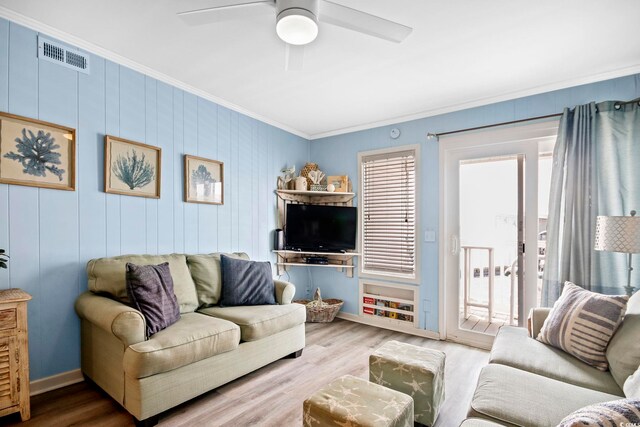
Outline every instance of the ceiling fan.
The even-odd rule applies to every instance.
[[[177,15],[190,25],[200,25],[241,18],[253,12],[262,13],[272,13],[275,6],[276,22],[276,34],[286,43],[285,64],[285,70],[290,71],[302,69],[304,54],[304,46],[314,41],[318,34],[318,21],[352,30],[389,41],[400,43],[412,32],[412,28],[383,18],[325,0],[218,0],[216,6],[200,9],[181,12]]]

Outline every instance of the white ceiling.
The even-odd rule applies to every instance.
[[[155,75],[173,83],[182,82],[181,86],[303,136],[312,138],[459,109],[604,79],[640,72],[640,38],[637,33],[640,4],[639,0],[536,0],[448,0],[332,0],[413,27],[414,31],[402,44],[396,44],[321,23],[319,37],[306,49],[304,70],[296,72],[284,72],[284,44],[275,35],[275,17],[271,15],[246,16],[243,20],[191,27],[176,16],[176,12],[216,5],[216,0],[0,0],[0,14],[43,31],[47,29],[66,42],[82,40],[81,47],[125,61],[125,65],[139,64],[142,71],[155,70]]]

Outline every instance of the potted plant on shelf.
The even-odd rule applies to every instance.
[[[0,268],[8,269],[7,268],[9,267],[7,265],[9,261],[10,257],[6,252],[5,249],[0,249]]]

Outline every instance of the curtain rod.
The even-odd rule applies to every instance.
[[[428,133],[427,137],[428,136],[433,136],[438,137],[453,134],[464,132],[471,131],[479,130],[489,128],[513,124],[525,122],[549,118],[558,117],[562,115],[562,113],[557,113],[548,115],[540,116],[524,119],[515,120],[511,121],[498,123],[494,124],[462,129],[451,131],[439,133]]]
[[[427,136],[430,137],[434,136],[437,137],[453,134],[470,131],[478,130],[495,127],[502,126],[519,123],[537,120],[562,116],[562,113],[553,114],[540,116],[524,119],[515,120],[511,121],[498,123],[494,124],[462,129],[451,131],[444,132],[440,133],[428,133]],[[616,102],[615,105],[616,109],[620,109],[620,106],[638,102],[640,106],[640,97],[632,100],[624,102]]]

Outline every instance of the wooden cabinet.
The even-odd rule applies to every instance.
[[[22,421],[28,420],[30,416],[29,369],[28,347],[27,302],[31,299],[30,295],[19,289],[0,290],[0,417],[15,412],[20,412]]]

